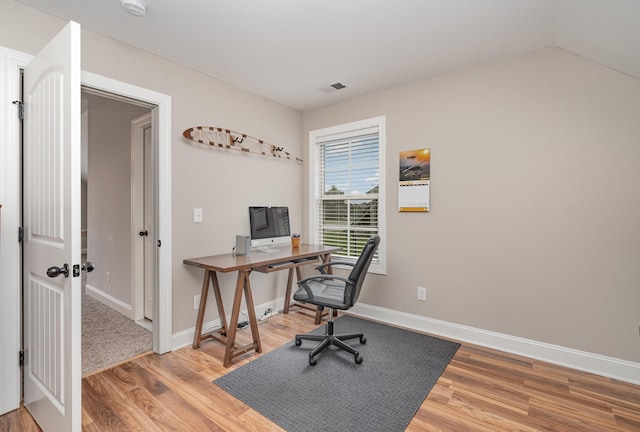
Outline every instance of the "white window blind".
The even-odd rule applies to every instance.
[[[381,174],[382,160],[380,127],[376,125],[372,127],[354,129],[312,137],[314,143],[309,143],[315,147],[315,179],[312,180],[315,190],[313,194],[316,198],[310,211],[315,213],[312,218],[315,222],[312,226],[314,241],[326,245],[340,247],[342,251],[333,255],[338,259],[355,261],[360,254],[367,240],[374,234],[381,234],[381,226],[383,213],[381,190]],[[380,247],[372,260],[371,269],[379,271],[384,267],[381,262],[382,253]]]

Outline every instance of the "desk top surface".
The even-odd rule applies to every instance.
[[[195,266],[215,271],[224,272],[253,269],[285,262],[331,254],[332,253],[341,250],[341,248],[321,245],[301,244],[299,248],[294,248],[287,244],[275,246],[276,251],[266,252],[252,251],[247,255],[224,254],[182,260],[184,264]]]

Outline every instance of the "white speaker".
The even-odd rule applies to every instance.
[[[235,255],[246,255],[250,253],[251,241],[250,236],[244,235],[236,235],[236,240]]]

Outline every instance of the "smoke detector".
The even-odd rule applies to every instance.
[[[120,0],[121,7],[127,12],[135,16],[146,16],[146,5],[144,0]]]

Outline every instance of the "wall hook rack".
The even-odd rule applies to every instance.
[[[303,160],[284,151],[284,147],[278,147],[263,140],[241,133],[222,128],[214,127],[197,126],[192,128],[187,129],[183,132],[183,136],[192,141],[216,147],[245,152],[264,156],[281,158],[303,163]]]

